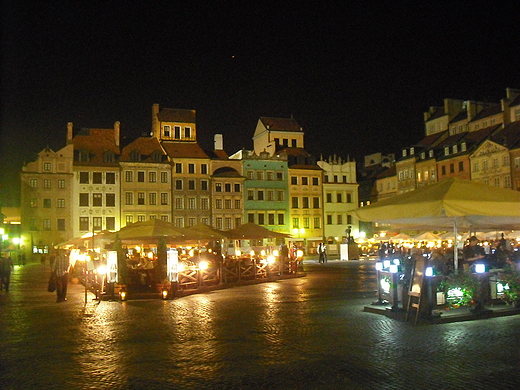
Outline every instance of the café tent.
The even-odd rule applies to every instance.
[[[432,233],[433,232],[425,232],[418,235],[413,238],[416,241],[437,241],[441,239],[440,236],[437,235]]]
[[[457,230],[462,228],[466,230],[487,229],[511,229],[520,228],[520,192],[457,178],[447,178],[435,184],[422,187],[416,190],[397,195],[355,210],[351,213],[360,220],[375,222],[382,224],[389,224],[393,226],[429,230],[442,230],[453,229],[455,240],[457,236]],[[458,267],[457,250],[454,254],[455,267]]]
[[[226,239],[227,237],[226,233],[220,230],[205,224],[199,223],[186,229],[197,234],[198,234],[205,239],[210,240],[215,240]]]
[[[161,238],[165,238],[166,240],[183,241],[194,240],[198,239],[199,235],[186,229],[177,227],[169,222],[158,219],[152,219],[133,223],[127,225],[118,231],[113,233],[113,239],[117,237],[121,240],[139,240],[143,241],[158,240]]]
[[[288,234],[272,231],[259,225],[252,223],[246,223],[237,227],[226,232],[228,238],[239,240],[240,239],[253,239],[276,238],[285,238],[292,237]]]

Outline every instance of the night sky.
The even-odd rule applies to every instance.
[[[442,105],[443,98],[500,102],[507,87],[520,88],[520,10],[516,1],[485,2],[463,1],[347,1],[339,5],[335,2],[288,2],[284,5],[242,3],[238,8],[216,1],[202,7],[199,2],[135,1],[2,1],[1,159],[0,182],[4,207],[18,204],[19,172],[24,161],[31,161],[45,145],[57,150],[65,145],[66,123],[72,121],[76,127],[111,127],[120,120],[123,143],[151,131],[151,105],[158,102],[161,107],[197,109],[198,138],[203,147],[211,148],[214,133],[224,133],[224,148],[230,154],[243,147],[251,149],[254,130],[259,116],[294,117],[304,127],[306,149],[317,156],[335,154],[361,161],[363,155],[380,151],[388,154],[420,140],[424,133],[423,112],[433,105]]]

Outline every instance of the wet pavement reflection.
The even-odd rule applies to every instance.
[[[520,320],[517,316],[439,325],[413,326],[379,315],[363,312],[363,306],[375,299],[375,274],[372,261],[330,262],[323,264],[308,262],[304,265],[307,277],[232,288],[170,300],[104,301],[98,304],[89,296],[85,305],[82,286],[71,285],[68,302],[55,304],[53,294],[44,292],[46,275],[36,264],[15,269],[10,293],[0,293],[0,389],[362,389],[398,389],[407,388],[430,389],[504,389],[517,388],[520,381]]]

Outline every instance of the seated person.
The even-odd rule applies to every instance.
[[[480,242],[476,236],[471,236],[469,239],[468,245],[465,246],[463,250],[463,268],[466,273],[469,270],[470,266],[478,262],[483,262],[485,258],[485,253],[483,248],[477,244]]]

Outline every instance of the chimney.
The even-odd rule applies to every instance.
[[[72,143],[73,133],[73,122],[68,122],[67,125],[67,135],[66,144],[68,145]]]
[[[214,139],[214,150],[223,150],[223,135],[221,134],[215,134]]]
[[[467,104],[467,118],[470,122],[477,113],[477,107],[475,102],[473,101],[468,101]]]
[[[116,146],[120,147],[120,121],[116,121],[114,124],[114,137]]]
[[[159,104],[155,102],[152,106],[152,125],[151,132],[152,130],[152,135],[157,138],[160,138],[160,125],[158,117],[159,111]]]

